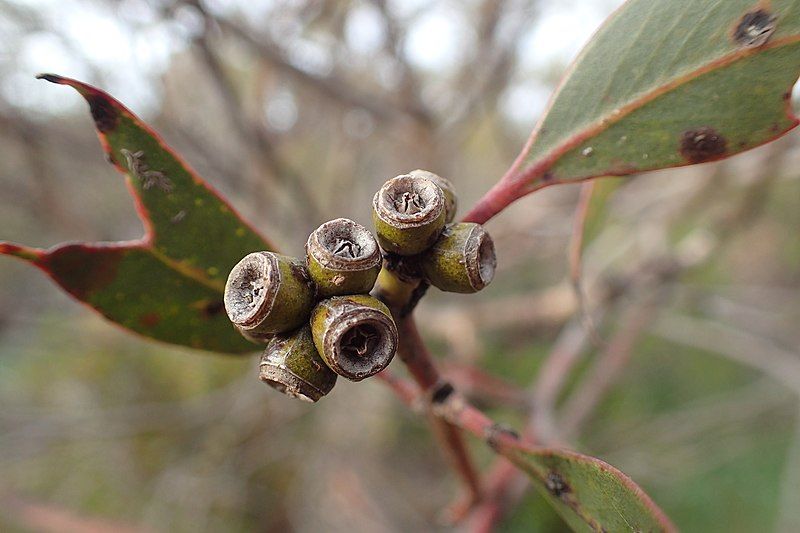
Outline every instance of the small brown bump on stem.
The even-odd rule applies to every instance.
[[[397,329],[388,308],[374,297],[367,295],[336,296],[322,301],[314,308],[311,318],[311,327],[315,344],[324,361],[334,372],[353,381],[360,381],[381,371],[391,362],[397,350],[398,338]]]
[[[290,331],[298,327],[308,319],[314,302],[314,290],[305,268],[297,259],[269,252],[255,252],[246,256],[232,270],[225,286],[224,303],[229,319],[247,338],[265,340],[274,334]]]
[[[473,223],[456,223],[446,227],[437,243],[422,255],[421,261],[423,272],[431,284],[444,291],[462,293],[472,293],[482,290],[493,280],[496,268],[496,256],[493,241],[481,225]]]
[[[452,384],[448,382],[443,382],[434,388],[431,394],[431,404],[441,404],[448,400],[447,399],[451,397],[455,390]]]
[[[287,395],[304,401],[315,402],[331,391],[335,384],[337,375],[324,364],[315,347],[309,325],[305,325],[298,330],[289,334],[277,335],[270,340],[262,356],[259,371],[259,378],[270,386]]]
[[[373,235],[363,226],[351,220],[340,218],[325,223],[312,232],[306,244],[306,257],[308,270],[317,288],[318,295],[322,298],[339,295],[368,293],[372,289],[380,271],[382,259],[379,247]]]
[[[739,45],[745,48],[757,48],[766,44],[769,40],[776,29],[777,17],[765,9],[758,9],[758,10],[746,13],[739,21],[734,30],[733,35],[733,40]]]
[[[495,423],[486,429],[484,437],[489,447],[496,451],[500,448],[502,439],[511,439],[515,441],[520,439],[519,433],[507,426],[499,423]]]
[[[718,132],[714,128],[707,126],[697,128],[688,130],[681,135],[680,144],[680,152],[682,156],[692,163],[700,163],[716,159],[724,155],[727,151],[727,140]]]
[[[433,245],[444,226],[447,213],[444,192],[431,180],[421,175],[400,175],[387,181],[375,195],[373,201],[373,220],[380,246],[388,252],[406,256],[418,254]]]

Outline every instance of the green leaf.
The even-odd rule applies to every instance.
[[[49,74],[39,76],[53,83],[68,85],[76,89],[87,101],[108,161],[126,176],[126,184],[133,195],[138,213],[145,227],[145,235],[141,240],[115,243],[82,243],[59,245],[47,251],[10,243],[0,243],[0,253],[21,258],[40,268],[65,290],[109,319],[132,331],[164,342],[218,352],[240,353],[254,351],[254,346],[241,338],[229,322],[223,308],[222,296],[228,271],[245,255],[256,250],[273,250],[274,246],[248,225],[220,195],[209,186],[142,121],[111,96],[82,82]]]
[[[800,0],[671,0],[667,1],[629,0],[601,27],[570,68],[518,159],[500,183],[467,215],[466,220],[485,222],[519,197],[549,185],[609,175],[623,175],[718,160],[767,143],[799,125],[791,109],[791,91],[800,74]]]
[[[617,469],[598,459],[565,450],[504,448],[501,453],[528,474],[533,483],[574,531],[602,531],[613,532],[624,531],[647,532],[675,531],[675,527],[653,501],[629,478]]]
[[[547,115],[534,133],[535,139],[524,159],[526,169],[547,167],[549,180],[566,181],[605,175],[619,175],[720,159],[771,141],[799,124],[790,107],[791,88],[800,74],[800,0],[777,0],[760,9],[753,0],[671,0],[667,2],[631,0],[612,16],[582,52],[553,99]],[[766,41],[758,47],[742,36],[743,25],[763,30]]]

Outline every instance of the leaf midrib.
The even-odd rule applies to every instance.
[[[774,40],[757,49],[740,49],[719,58],[650,90],[626,104],[615,109],[567,138],[543,156],[535,160],[515,176],[513,181],[522,183],[530,180],[545,172],[555,164],[560,158],[586,141],[605,131],[645,105],[701,77],[731,65],[739,61],[766,51],[796,44],[800,42],[800,33]],[[542,121],[537,127],[529,143],[530,149],[534,147],[545,121]],[[536,189],[536,184],[532,183],[530,187]]]

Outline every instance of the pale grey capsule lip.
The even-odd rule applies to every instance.
[[[383,221],[397,228],[410,228],[422,226],[439,217],[445,208],[445,200],[443,191],[431,180],[423,176],[406,174],[398,176],[387,181],[375,195],[373,201],[374,210]]]
[[[394,322],[386,315],[378,310],[359,306],[357,313],[343,312],[334,317],[325,333],[323,340],[324,349],[335,363],[341,374],[353,381],[359,381],[373,375],[382,370],[392,361],[397,349],[397,331]],[[374,335],[374,340],[368,345],[369,349],[363,354],[357,354],[347,343],[347,339],[355,333],[365,335]]]
[[[477,291],[481,290],[491,283],[495,274],[497,262],[495,249],[493,241],[491,237],[481,225],[475,225],[465,243],[465,251],[467,271],[471,286]]]
[[[429,171],[421,169],[417,169],[410,172],[409,175],[422,177],[428,179],[434,183],[444,192],[446,217],[444,222],[450,223],[454,220],[457,209],[457,198],[455,192],[455,188],[450,180]]]
[[[238,263],[234,267],[228,277],[224,293],[224,301],[226,312],[232,323],[243,329],[252,329],[262,322],[272,309],[280,284],[281,276],[276,257],[272,254],[267,252],[254,252],[246,256]]]
[[[377,242],[371,232],[363,226],[351,220],[344,218],[338,218],[325,223],[311,233],[306,244],[306,251],[323,267],[346,272],[368,270],[380,265],[382,257]]]
[[[325,395],[321,390],[293,373],[284,367],[268,361],[264,361],[260,364],[259,379],[287,396],[311,403],[316,402]]]

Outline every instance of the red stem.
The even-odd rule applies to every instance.
[[[397,320],[399,338],[398,355],[407,366],[409,371],[429,403],[433,393],[443,382],[428,350],[416,326],[412,315]],[[463,436],[458,427],[438,416],[432,416],[431,421],[435,433],[449,461],[466,485],[470,504],[477,502],[481,497],[480,479],[466,446]],[[400,381],[383,372],[384,380],[390,383],[395,391],[403,393],[401,397],[408,402],[409,387],[399,386]]]
[[[463,222],[472,222],[480,224],[484,224],[489,220],[500,212],[511,203],[522,195],[512,185],[511,181],[504,177],[498,182],[488,191],[484,195],[463,218]]]

